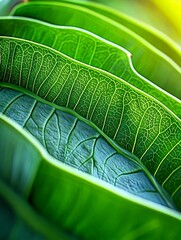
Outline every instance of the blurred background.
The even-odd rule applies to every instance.
[[[141,21],[151,25],[156,28],[165,33],[181,46],[181,0],[94,0],[93,2],[101,3],[105,5],[109,6]],[[8,15],[13,6],[20,2],[25,2],[29,0],[0,0],[0,15]],[[90,0],[70,0],[73,1],[92,1]]]
[[[168,35],[174,40],[181,45],[181,0],[94,0],[94,2],[99,2],[116,9],[139,20],[149,24],[155,27]]]

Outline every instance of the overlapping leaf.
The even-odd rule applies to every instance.
[[[64,165],[51,158],[42,148],[34,138],[29,135],[19,127],[3,116],[0,116],[0,149],[2,153],[6,149],[11,148],[12,152],[16,154],[17,158],[13,160],[15,165],[20,161],[22,164],[27,155],[17,150],[20,145],[27,149],[28,153],[34,153],[35,163],[41,159],[40,164],[31,189],[29,193],[29,199],[33,207],[44,215],[44,219],[36,213],[25,201],[24,196],[19,196],[8,187],[6,182],[0,182],[0,192],[2,199],[3,213],[1,210],[1,216],[7,217],[7,211],[14,221],[13,223],[9,220],[9,229],[14,229],[11,233],[4,228],[1,232],[5,238],[10,237],[14,237],[32,239],[33,236],[37,239],[79,239],[77,238],[90,240],[95,238],[108,240],[111,239],[116,240],[121,238],[126,239],[158,239],[163,236],[165,240],[177,238],[180,234],[180,218],[179,214],[166,208],[161,208],[158,210],[157,205],[151,204],[145,201],[125,193],[86,175]],[[19,163],[14,169],[14,175],[21,177],[24,173],[19,168]],[[164,230],[170,226],[172,226],[169,232]],[[136,218],[141,213],[144,217]],[[15,219],[13,213],[15,211],[17,218]],[[8,209],[4,199],[9,204]],[[52,226],[52,221],[59,229],[54,226]],[[3,156],[8,158],[8,151],[7,154]],[[16,221],[17,226],[13,226]],[[100,222],[104,223],[100,227]],[[14,211],[10,210],[9,205]],[[60,231],[63,227],[64,232]]]
[[[179,51],[175,45],[146,30],[140,25],[131,20],[108,9],[95,4],[74,2],[85,7],[64,3],[30,3],[21,5],[15,9],[14,14],[42,19],[63,26],[59,27],[25,18],[0,18],[0,35],[11,37],[0,37],[0,111],[28,130],[44,147],[44,150],[35,139],[4,116],[0,116],[0,147],[1,151],[0,172],[0,194],[2,206],[1,211],[3,217],[11,216],[13,221],[9,221],[11,233],[4,227],[1,234],[3,238],[17,238],[21,237],[43,239],[78,239],[113,239],[177,239],[180,235],[180,214],[168,209],[134,196],[120,189],[173,208],[181,209],[181,184],[180,180],[181,170],[181,124],[180,120],[181,108],[180,101],[151,84],[134,70],[129,53],[123,47],[133,52],[133,66],[143,75],[176,96],[180,98],[180,69],[175,62],[179,63]],[[75,27],[87,29],[117,44],[109,42],[87,31]],[[95,177],[93,177],[71,168],[63,163],[66,163]],[[46,153],[45,149],[58,160],[55,160]],[[156,48],[151,45],[157,39]],[[141,213],[145,218],[136,218]],[[172,226],[170,232],[164,231]],[[169,57],[159,51],[164,51]],[[113,186],[103,182],[110,182]]]
[[[19,92],[4,88],[0,92],[0,99],[3,99],[0,105],[0,112],[14,120],[30,132],[45,148],[55,158],[84,172],[88,173],[113,185],[139,196],[167,206],[172,205],[169,201],[161,188],[156,184],[154,187],[154,182],[151,176],[147,176],[145,173],[144,167],[137,162],[134,156],[119,149],[118,151],[111,147],[98,132],[69,113],[56,109],[51,106],[42,103],[31,97],[29,97]],[[35,169],[31,170],[30,161],[33,166],[36,164],[29,160],[28,158],[21,167],[25,166],[26,169],[21,170],[28,179],[29,174],[25,170],[27,169],[32,172],[36,172]],[[7,158],[6,162],[2,162],[2,177],[4,172],[4,168],[7,167]],[[23,179],[24,184],[26,184],[27,180]],[[13,183],[16,183],[15,179],[12,179]],[[32,173],[29,177],[33,178]],[[27,182],[31,182],[29,178]],[[26,185],[26,191],[28,188]],[[20,180],[18,176],[18,181]]]
[[[55,49],[79,61],[106,71],[111,73],[125,80],[134,86],[157,99],[167,107],[180,118],[181,116],[181,102],[177,99],[173,97],[154,85],[149,81],[140,75],[136,73],[132,65],[130,53],[126,51],[118,46],[105,41],[104,39],[99,38],[95,35],[89,33],[80,29],[71,27],[57,27],[40,22],[24,18],[0,18],[0,35],[4,36],[8,36],[21,38],[25,39],[45,45]]]
[[[30,42],[23,40],[11,38],[1,37],[0,42],[1,65],[0,78],[4,82],[22,87],[57,105],[67,107],[73,110],[96,125],[106,135],[117,142],[119,146],[135,154],[156,178],[161,185],[162,183],[179,207],[180,204],[180,164],[181,124],[179,120],[154,99],[141,92],[125,82],[105,72],[83,64],[67,57],[52,49]]]
[[[0,150],[1,154],[0,185],[0,210],[1,214],[0,221],[0,239],[35,239],[39,240],[48,239],[52,239],[59,240],[57,239],[74,240],[73,236],[69,235],[64,231],[52,224],[50,220],[44,218],[33,209],[28,202],[28,199],[32,190],[32,186],[34,183],[37,172],[39,170],[40,164],[43,158],[41,155],[40,150],[35,144],[36,140],[29,138],[26,132],[21,131],[19,127],[4,116],[0,115]]]
[[[131,17],[120,12],[105,6],[106,5],[96,3],[96,2],[85,1],[65,0],[55,0],[58,2],[67,2],[81,6],[85,7],[99,13],[108,17],[123,25],[131,30],[136,33],[150,43],[155,47],[164,53],[172,59],[179,65],[181,65],[181,50],[177,44],[170,38],[166,35],[154,28],[149,25],[146,24]],[[164,7],[162,3],[158,2],[158,6],[159,5]],[[38,1],[36,0],[30,0],[30,2],[33,1]],[[45,0],[48,1],[50,0]]]
[[[173,61],[145,40],[135,33],[129,29],[113,20],[93,11],[77,5],[66,3],[53,3],[33,2],[31,3],[26,3],[18,6],[13,12],[14,15],[19,16],[23,16],[38,19],[49,22],[54,24],[66,26],[73,26],[82,28],[94,33],[108,40],[121,46],[130,51],[133,55],[132,59],[133,61],[133,65],[139,73],[178,98],[181,98],[181,80],[180,76],[181,72],[180,67]],[[144,64],[148,62],[149,60],[149,64]]]

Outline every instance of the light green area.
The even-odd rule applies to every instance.
[[[150,80],[157,85],[178,98],[181,98],[181,70],[179,66],[172,60],[137,34],[131,30],[117,22],[105,16],[81,6],[77,6],[73,4],[67,3],[51,3],[47,2],[43,3],[37,2],[31,2],[29,3],[21,4],[14,9],[11,15],[19,16],[23,16],[38,19],[52,23],[58,25],[68,26],[72,26],[82,28],[94,33],[99,36],[119,45],[119,46],[123,47],[132,53],[132,59],[134,68],[143,76]],[[149,62],[149,64],[145,63]]]
[[[6,37],[0,37],[0,43],[1,65],[0,76],[1,82],[12,84],[26,89],[50,102],[60,106],[70,108],[84,118],[90,121],[106,135],[117,143],[121,147],[135,154],[151,173],[170,195],[178,207],[180,206],[180,170],[181,121],[159,102],[130,85],[124,81],[108,73],[83,64],[64,55],[52,49],[29,41]]]
[[[96,239],[96,238],[108,240],[110,238],[114,240],[124,237],[123,239],[158,239],[163,236],[166,239],[177,239],[180,235],[180,215],[172,210],[163,207],[158,209],[158,206],[150,203],[127,193],[123,191],[117,190],[109,185],[92,177],[59,163],[48,155],[35,139],[13,122],[1,115],[0,118],[0,131],[5,138],[0,137],[0,148],[2,152],[4,148],[11,147],[11,150],[16,152],[17,146],[22,143],[26,146],[37,153],[42,160],[29,195],[31,202],[44,216],[48,216],[46,220],[38,216],[25,201],[24,197],[19,195],[11,190],[4,181],[0,181],[0,195],[8,203],[4,203],[2,199],[1,202],[3,207],[3,216],[7,217],[7,204],[14,210],[17,216],[13,216],[8,206],[8,214],[17,219],[11,237],[19,237],[26,236],[27,240],[35,236],[39,239],[45,239],[41,235],[46,237],[46,239],[79,239]],[[65,231],[69,232],[69,237],[62,232],[58,232],[51,224],[47,224],[47,221],[55,222],[59,229],[63,228]],[[19,161],[23,162],[25,155],[19,152]],[[22,173],[17,166],[15,173],[19,175]],[[6,234],[5,228],[0,232]],[[70,235],[72,231],[77,238]],[[145,217],[137,218],[140,214]],[[104,223],[100,228],[100,222]],[[170,228],[169,232],[164,230]],[[40,234],[36,235],[36,231]]]
[[[84,122],[80,120],[75,116],[60,109],[55,108],[36,99],[34,95],[30,97],[20,92],[5,88],[2,88],[0,92],[0,99],[3,99],[0,108],[0,112],[12,119],[31,133],[53,157],[60,161],[107,182],[117,187],[141,197],[163,205],[173,207],[171,200],[164,191],[142,165],[136,157],[130,153],[125,151],[120,148],[116,149],[115,145],[111,146],[109,144],[102,136],[101,132],[97,131]],[[27,156],[31,157],[31,150]],[[27,169],[31,169],[26,162]],[[6,162],[2,164],[6,167]],[[26,151],[26,150],[22,145],[21,147]],[[16,115],[13,114],[16,110]],[[1,172],[4,172],[3,167]],[[9,177],[9,171],[7,171]]]
[[[108,17],[123,25],[131,30],[136,33],[150,43],[155,47],[164,53],[172,59],[179,65],[181,65],[181,49],[173,40],[163,33],[159,31],[155,28],[150,26],[150,25],[144,23],[121,12],[116,10],[117,9],[112,9],[102,4],[97,3],[88,1],[68,0],[55,0],[58,2],[67,2],[75,4],[81,6],[85,7],[99,13]],[[132,2],[127,4],[134,4],[133,0]],[[38,1],[36,0],[30,0],[30,2],[33,1]],[[117,4],[122,4],[122,1]],[[48,1],[50,0],[45,0]],[[106,5],[106,0],[105,3]]]
[[[123,79],[134,86],[157,99],[180,118],[181,118],[181,101],[159,88],[148,80],[144,78],[135,71],[132,65],[131,54],[122,48],[86,31],[77,28],[69,27],[57,27],[53,25],[42,23],[42,22],[24,18],[4,18],[0,18],[0,36],[8,36],[22,38],[48,46],[73,58],[81,62],[109,72]]]
[[[35,239],[35,240],[52,239],[58,240],[59,239],[70,240],[74,239],[54,226],[49,219],[44,218],[28,203],[28,199],[32,191],[32,184],[33,184],[43,158],[39,147],[35,147],[35,143],[39,144],[17,125],[4,116],[0,115],[0,149],[1,155],[0,162],[3,166],[0,171],[0,210],[1,214],[0,221],[0,239],[16,239],[20,240],[26,239],[30,240]],[[6,178],[3,176],[6,174]],[[15,157],[10,157],[10,155]]]
[[[17,17],[0,17],[0,216],[0,239],[32,239],[36,240],[47,239],[79,239],[90,240],[94,239],[107,240],[178,239],[181,234],[181,215],[179,211],[181,207],[181,101],[181,87],[180,50],[169,38],[126,16],[96,3],[74,1],[74,3],[37,3],[20,4],[13,12]],[[1,5],[0,15],[11,8],[10,4]]]

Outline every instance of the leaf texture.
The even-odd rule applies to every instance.
[[[169,94],[157,87],[148,80],[137,74],[133,67],[130,53],[121,48],[94,35],[80,29],[71,27],[57,27],[53,25],[47,24],[41,22],[24,18],[0,18],[0,35],[22,38],[48,46],[73,58],[81,62],[106,71],[111,73],[125,80],[134,86],[157,99],[167,107],[181,119],[181,101],[173,97]]]
[[[40,3],[32,2],[20,5],[14,9],[13,14],[16,16],[23,16],[38,19],[49,22],[54,24],[66,26],[72,26],[82,28],[94,33],[106,39],[123,47],[129,51],[133,54],[132,61],[133,59],[133,65],[138,72],[142,75],[156,84],[165,90],[178,98],[181,98],[181,76],[181,71],[179,66],[169,58],[134,32],[122,25],[118,23],[113,20],[93,11],[80,6],[75,6],[74,4],[64,3]],[[149,64],[145,64],[145,63],[149,61]],[[162,74],[164,71],[164,75]]]
[[[0,210],[1,214],[0,221],[0,239],[25,239],[35,239],[39,240],[48,239],[55,239],[74,240],[73,236],[72,236],[54,225],[47,219],[43,217],[28,203],[28,199],[32,190],[32,186],[34,183],[35,177],[42,161],[42,157],[39,149],[35,147],[35,141],[27,140],[26,133],[22,133],[17,130],[20,126],[17,127],[14,122],[9,121],[5,116],[0,115],[0,150],[1,154],[0,163],[4,165],[1,169],[0,180]],[[6,179],[4,176],[5,172],[7,174]],[[28,179],[27,176],[31,176]]]
[[[99,13],[106,16],[123,25],[137,34],[153,45],[155,47],[175,61],[177,64],[181,66],[181,50],[179,46],[168,36],[147,24],[131,17],[119,11],[116,11],[116,9],[112,9],[102,4],[101,4],[94,2],[81,1],[69,0],[55,0],[58,2],[67,2],[88,8],[89,9]],[[38,1],[36,0],[30,0],[30,2],[33,1]],[[162,6],[164,4],[160,3],[158,3]],[[50,0],[45,0],[48,1]]]
[[[16,151],[18,144],[23,145],[32,150],[39,153],[37,157],[41,159],[37,174],[34,179],[33,185],[28,199],[33,207],[41,213],[44,217],[37,218],[33,210],[28,208],[25,198],[12,191],[6,186],[6,182],[0,182],[0,192],[7,201],[7,197],[9,197],[8,201],[13,207],[16,203],[20,203],[15,207],[17,216],[26,218],[22,220],[26,221],[33,229],[24,231],[28,240],[28,235],[39,237],[33,231],[38,230],[39,234],[43,233],[46,239],[93,239],[97,238],[106,240],[111,239],[115,240],[120,238],[127,239],[158,239],[163,236],[165,240],[177,238],[180,234],[180,216],[175,212],[164,207],[158,210],[157,205],[149,205],[147,201],[140,202],[140,199],[124,192],[115,190],[108,185],[84,174],[80,174],[75,170],[51,158],[32,136],[4,116],[0,116],[0,132],[4,135],[0,135],[0,148],[2,153],[5,148],[11,147],[12,151]],[[19,157],[15,161],[23,161],[24,154],[19,153]],[[11,236],[23,236],[18,234],[19,230],[17,228]],[[23,172],[18,170],[20,165],[17,165],[16,172],[20,177]],[[138,218],[136,223],[134,220],[141,212],[144,218]],[[52,221],[58,227],[59,233],[51,224]],[[20,228],[26,226],[18,222],[17,224]],[[172,226],[169,232],[164,230],[170,226]],[[50,222],[45,226],[46,219]],[[4,231],[7,237],[9,233]],[[105,223],[100,227],[102,221]],[[6,211],[6,204],[3,210]],[[44,203],[42,205],[42,199],[44,199]],[[64,228],[64,233],[60,231]]]
[[[121,152],[121,148],[117,151],[106,142],[104,138],[95,130],[88,125],[69,113],[54,108],[33,98],[16,91],[5,88],[0,90],[0,98],[4,100],[0,103],[0,112],[12,119],[31,133],[45,148],[51,155],[62,162],[72,166],[80,170],[105,181],[119,188],[152,201],[165,205],[173,207],[171,202],[167,195],[158,185],[154,186],[154,181],[151,176],[147,176],[144,169],[134,158],[130,153]],[[24,160],[24,163],[30,171],[31,169]],[[5,167],[7,163],[2,162]],[[27,154],[27,156],[31,156],[31,154]],[[25,171],[21,171],[28,175]],[[25,111],[26,108],[30,111]],[[152,183],[150,182],[149,177],[152,181]],[[2,173],[4,172],[2,167]],[[32,172],[36,172],[34,169]]]
[[[73,110],[96,125],[101,131],[116,142],[123,148],[135,154],[155,177],[159,183],[163,185],[179,208],[180,190],[180,148],[181,140],[180,120],[173,115],[158,102],[145,94],[145,95],[124,81],[102,71],[84,65],[59,53],[54,50],[23,40],[1,37],[0,42],[1,66],[0,78],[4,82],[22,87],[29,90],[44,99],[57,105],[67,107]]]
[[[0,239],[62,239],[66,240],[81,239],[87,240],[98,239],[111,240],[178,239],[181,233],[180,225],[181,217],[179,211],[181,207],[181,101],[181,74],[180,63],[181,51],[169,38],[128,17],[96,3],[74,1],[68,0],[68,3],[40,2],[20,4],[12,12],[11,17],[0,17],[0,165]]]

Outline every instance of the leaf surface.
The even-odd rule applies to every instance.
[[[72,4],[64,3],[42,3],[30,2],[32,3],[21,4],[15,8],[12,14],[19,16],[24,16],[33,18],[38,19],[49,22],[54,24],[66,26],[73,26],[85,29],[98,35],[106,39],[123,47],[129,51],[133,54],[133,65],[138,72],[142,75],[156,84],[165,90],[178,98],[181,98],[181,72],[180,67],[164,54],[158,50],[138,35],[129,29],[113,20],[93,11],[80,6],[76,6]],[[149,60],[149,64],[144,64],[148,62]]]
[[[162,32],[159,31],[155,28],[121,12],[106,6],[105,5],[93,2],[69,0],[55,0],[58,2],[67,2],[81,6],[85,7],[99,13],[108,17],[123,25],[134,32],[142,37],[158,49],[163,52],[172,59],[179,65],[181,65],[181,50],[179,46],[170,38]],[[154,2],[156,3],[162,7],[163,7],[164,4],[156,1]],[[171,21],[177,19],[179,18],[177,17],[178,18],[173,18]],[[36,0],[30,0],[30,2],[34,1],[38,1]],[[178,25],[178,21],[176,20]],[[45,0],[48,1],[50,0]]]
[[[0,118],[0,148],[2,152],[9,147],[16,152],[19,144],[31,149],[29,152],[34,151],[40,154],[36,160],[41,159],[39,167],[29,196],[29,200],[34,208],[43,214],[45,220],[39,219],[33,215],[34,210],[28,208],[25,198],[10,190],[5,181],[1,182],[0,192],[4,199],[3,206],[10,202],[14,208],[16,202],[22,204],[17,204],[15,209],[19,216],[29,216],[28,219],[22,219],[26,222],[28,221],[29,225],[39,229],[39,234],[43,232],[48,239],[63,239],[73,239],[71,236],[76,236],[81,239],[111,239],[115,240],[120,238],[127,239],[153,239],[163,237],[167,240],[177,238],[180,234],[180,215],[177,213],[164,207],[158,210],[157,205],[151,205],[147,202],[131,195],[120,190],[116,190],[105,183],[83,173],[81,174],[72,168],[57,161],[49,156],[33,137],[26,132],[13,122],[1,115]],[[65,233],[59,232],[51,225],[43,225],[42,221],[46,222],[45,217],[50,222],[59,227],[59,230],[64,229]],[[15,161],[19,161],[23,162],[24,155],[19,151],[19,157]],[[145,218],[138,218],[136,223],[134,219],[141,213]],[[19,171],[19,164],[16,169],[18,174],[21,175],[23,171]],[[169,232],[164,230],[172,225]],[[27,229],[25,232],[28,240],[28,233]],[[69,236],[65,235],[67,230],[69,232]],[[105,222],[100,227],[100,222]],[[42,205],[42,199],[44,199],[44,203]]]
[[[130,54],[125,48],[133,52],[133,63],[142,75],[148,74],[149,78],[158,85],[168,87],[178,98],[180,85],[180,68],[170,58],[173,54],[174,46],[168,44],[168,57],[150,44],[154,39],[151,33],[151,41],[146,42],[147,32],[141,27],[141,37],[136,34],[135,24],[95,4],[88,4],[88,8],[67,4],[29,4],[15,8],[27,16],[26,7],[37,7],[33,14],[47,18],[54,22],[65,26],[56,26],[36,20],[21,18],[0,19],[0,57],[0,112],[4,113],[0,117],[0,203],[0,238],[7,239],[87,239],[122,240],[163,239],[178,239],[181,233],[180,227],[181,215],[176,210],[181,209],[181,154],[181,140],[180,101],[160,89],[137,73],[133,67]],[[61,13],[61,18],[50,14]],[[161,49],[159,40],[155,47]],[[95,33],[89,32],[79,28],[84,28]],[[146,64],[149,58],[151,65]],[[174,59],[177,63],[178,54]],[[154,68],[159,64],[160,69]],[[173,85],[177,82],[177,88]],[[92,11],[89,7],[98,12]]]
[[[180,163],[181,125],[180,120],[154,99],[125,82],[105,72],[83,64],[49,48],[27,41],[18,39],[2,37],[0,41],[1,66],[0,77],[1,81],[6,83],[15,85],[31,91],[42,98],[57,105],[66,107],[71,109],[94,124],[97,128],[114,141],[121,147],[135,154],[151,173],[170,195],[177,206],[180,207],[180,194],[181,190],[180,179]]]
[[[124,151],[119,148],[117,150],[109,145],[109,143],[94,129],[71,114],[48,105],[39,101],[35,98],[27,96],[19,92],[5,88],[0,90],[0,98],[4,100],[0,103],[0,112],[12,119],[31,133],[44,147],[50,154],[58,160],[74,167],[77,169],[103,180],[117,187],[125,190],[136,195],[161,204],[173,207],[170,199],[160,186],[154,180],[150,175],[148,176],[144,166],[140,165],[133,155]],[[23,161],[25,165],[30,171],[31,167],[28,167],[27,162]],[[29,159],[33,166],[36,165]],[[22,170],[25,174],[25,176],[29,174]],[[4,157],[6,164],[8,160]],[[11,175],[8,170],[8,176]],[[2,162],[3,166],[7,165]],[[28,112],[24,110],[28,108]],[[27,156],[31,156],[31,154],[27,154]],[[34,169],[32,172],[36,172]],[[15,181],[13,178],[13,184]]]
[[[24,18],[0,18],[0,35],[22,38],[48,46],[65,54],[81,62],[106,71],[111,73],[125,80],[134,86],[157,99],[167,107],[181,119],[181,101],[173,97],[169,94],[157,87],[148,80],[144,78],[135,71],[133,67],[130,53],[126,51],[118,46],[87,32],[77,28],[69,27],[56,27],[56,26]]]
[[[0,222],[0,239],[29,239],[27,240],[35,239],[39,240],[48,239],[53,239],[57,240],[59,239],[70,240],[74,239],[73,237],[55,226],[49,220],[42,217],[41,214],[37,213],[28,202],[34,180],[42,160],[42,157],[39,149],[35,146],[36,140],[28,139],[26,132],[21,132],[21,129],[13,122],[9,120],[4,116],[0,115],[0,149],[1,155],[0,162],[1,166],[0,181],[0,211],[1,215]],[[5,173],[7,177],[4,177]]]

